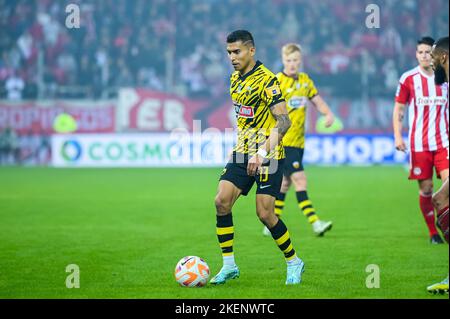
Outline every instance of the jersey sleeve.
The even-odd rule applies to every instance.
[[[397,88],[396,94],[395,101],[402,104],[407,104],[409,100],[410,96],[410,94],[407,84],[406,86],[406,81],[404,82],[400,81]]]
[[[308,76],[307,81],[308,87],[308,91],[307,96],[310,101],[313,98],[318,95],[318,91],[312,79]]]
[[[280,87],[280,83],[277,77],[273,76],[264,86],[261,94],[261,98],[269,108],[270,108],[277,104],[285,101],[285,99],[283,95]]]

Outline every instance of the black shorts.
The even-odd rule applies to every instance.
[[[241,195],[246,196],[256,181],[257,187],[256,194],[267,194],[276,197],[280,191],[283,177],[283,171],[284,159],[280,160],[270,160],[263,164],[261,172],[254,176],[249,176],[247,173],[248,159],[241,161],[236,161],[235,153],[233,155],[233,159],[228,162],[221,175],[219,180],[225,180],[232,183],[241,190]]]
[[[304,149],[302,148],[289,147],[285,147],[285,151],[286,157],[283,172],[284,176],[289,177],[294,173],[304,171],[304,169],[302,161],[303,161]]]

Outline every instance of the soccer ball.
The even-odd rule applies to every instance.
[[[199,257],[195,256],[188,256],[181,259],[176,266],[174,274],[177,282],[182,286],[187,287],[202,287],[206,285],[210,275],[209,267],[205,261]]]

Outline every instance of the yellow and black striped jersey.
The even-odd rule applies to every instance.
[[[318,95],[318,91],[310,77],[305,73],[298,73],[297,78],[290,77],[281,72],[277,74],[277,78],[279,79],[281,91],[287,102],[286,104],[292,124],[290,128],[283,139],[283,145],[288,147],[305,148],[305,130],[306,108],[308,101]]]
[[[243,76],[237,71],[232,74],[230,80],[230,93],[236,113],[238,134],[237,141],[234,151],[238,153],[247,154],[251,157],[257,153],[259,147],[263,145],[269,136],[271,131],[275,126],[277,121],[272,114],[270,108],[279,103],[285,101],[279,85],[277,77],[258,60],[253,69]],[[270,159],[281,159],[285,157],[282,142],[271,152],[266,157]]]

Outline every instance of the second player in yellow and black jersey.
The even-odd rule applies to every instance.
[[[243,76],[237,71],[232,74],[230,80],[230,93],[236,113],[238,134],[237,141],[234,151],[251,157],[257,153],[259,147],[263,146],[277,122],[270,110],[272,106],[285,101],[277,77],[258,60],[253,69]],[[279,143],[273,151],[267,155],[266,159],[283,159],[285,156],[282,142]]]
[[[302,58],[301,47],[296,44],[290,43],[283,46],[282,50],[283,72],[277,74],[280,84],[281,91],[286,100],[286,106],[289,116],[291,122],[291,126],[284,136],[282,140],[285,150],[285,158],[283,168],[283,174],[284,176],[282,186],[276,197],[275,206],[275,212],[278,216],[282,215],[285,203],[286,194],[292,183],[295,189],[298,205],[312,226],[313,230],[316,235],[321,236],[332,227],[332,222],[320,220],[307,193],[307,180],[303,165],[303,158],[305,146],[305,123],[308,104],[312,106],[325,117],[325,124],[328,128],[334,121],[334,116],[329,107],[319,94],[318,91],[310,77],[305,73],[299,71],[301,66]],[[269,232],[266,227],[263,233],[267,235]]]
[[[282,93],[286,100],[286,104],[292,124],[290,128],[283,139],[283,145],[287,147],[304,148],[305,146],[305,129],[306,111],[309,101],[319,94],[312,79],[305,73],[298,73],[296,77],[292,77],[288,76],[282,72],[281,72],[276,75],[279,80]]]

